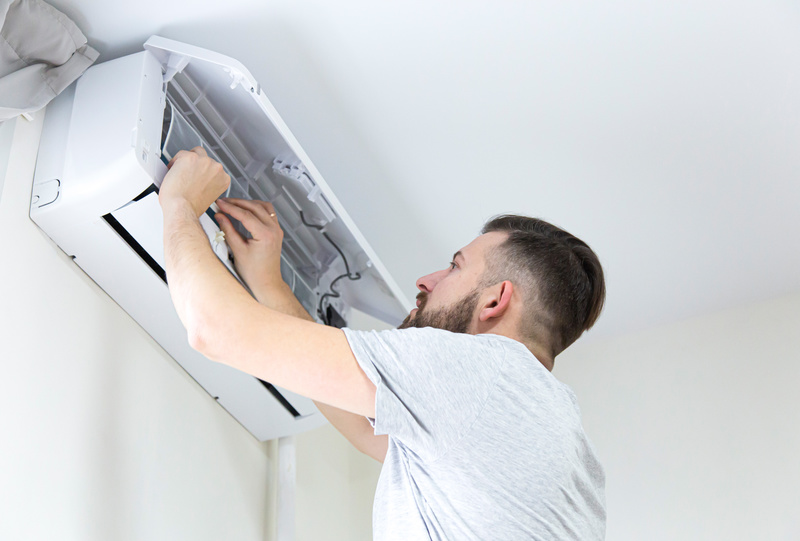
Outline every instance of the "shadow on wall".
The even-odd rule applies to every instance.
[[[8,162],[10,155],[11,145],[16,125],[16,119],[12,119],[4,122],[0,122],[0,199],[2,199],[2,195],[5,178],[8,167]]]

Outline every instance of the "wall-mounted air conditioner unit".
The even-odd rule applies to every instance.
[[[281,273],[305,308],[321,322],[343,326],[353,308],[396,325],[407,313],[409,303],[251,75],[240,63],[223,55],[156,36],[146,41],[143,52],[96,65],[48,106],[35,173],[30,215],[34,222],[158,342],[208,392],[260,441],[288,435],[318,426],[325,421],[310,400],[220,364],[209,361],[188,346],[186,334],[170,301],[164,270],[162,215],[156,195],[166,171],[166,161],[180,149],[201,145],[224,165],[232,180],[228,196],[266,200],[274,204],[285,233]],[[200,220],[219,259],[236,275],[226,245],[215,241],[218,228],[210,212]],[[341,277],[348,271],[356,280]]]

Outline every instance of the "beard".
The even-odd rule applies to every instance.
[[[417,295],[420,305],[415,315],[408,315],[397,329],[431,327],[457,333],[468,333],[480,292],[476,289],[451,305],[451,306],[428,311],[425,306],[429,296],[425,292],[421,292]]]

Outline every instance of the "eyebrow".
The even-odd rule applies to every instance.
[[[463,260],[464,258],[463,254],[459,249],[453,256],[452,260],[454,261],[459,257],[461,257]]]

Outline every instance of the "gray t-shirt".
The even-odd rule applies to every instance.
[[[388,450],[378,483],[373,510],[374,540],[540,540],[571,539],[585,541],[605,538],[604,472],[583,430],[574,393],[551,374],[520,342],[497,335],[465,335],[429,328],[374,332],[344,331],[359,364],[377,388],[373,427],[376,435],[389,434]]]

